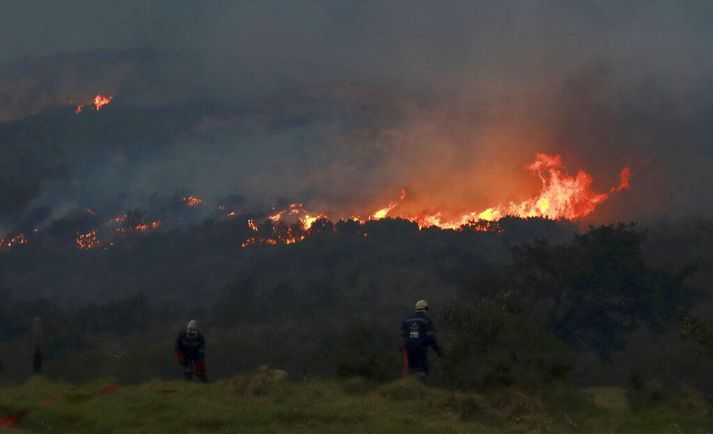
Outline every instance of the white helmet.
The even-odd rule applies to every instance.
[[[429,309],[428,308],[428,302],[424,299],[417,301],[415,305],[415,310],[420,311]]]
[[[186,330],[188,336],[192,338],[196,337],[198,334],[198,325],[196,320],[190,320],[187,325]]]

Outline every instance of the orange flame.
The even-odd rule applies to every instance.
[[[111,102],[114,97],[110,95],[97,94],[93,99],[90,104],[77,105],[76,107],[75,114],[81,113],[85,107],[91,104],[94,106],[96,111],[100,110]]]
[[[624,167],[620,172],[620,183],[618,187],[614,187],[609,191],[612,193],[627,189],[630,187],[630,180],[632,175],[631,171],[629,167]]]
[[[101,108],[110,103],[113,98],[113,96],[107,95],[103,95],[99,94],[94,97],[93,103],[97,111],[101,110]]]
[[[537,154],[534,162],[525,167],[536,174],[542,182],[542,189],[536,197],[503,205],[494,206],[481,211],[472,211],[455,218],[447,219],[439,212],[414,216],[405,214],[393,213],[398,204],[393,203],[371,215],[373,219],[385,218],[388,214],[419,223],[419,227],[429,227],[434,226],[446,229],[456,229],[471,222],[484,221],[495,221],[507,216],[512,216],[524,218],[535,217],[572,220],[590,215],[598,205],[608,199],[609,194],[629,188],[631,175],[630,168],[624,167],[620,173],[620,185],[611,189],[608,193],[596,193],[591,190],[592,177],[581,169],[573,176],[569,175],[562,166],[561,155]],[[402,199],[406,196],[402,193]]]
[[[517,204],[511,203],[506,207],[498,207],[496,214],[523,217],[544,217],[552,219],[566,219],[571,220],[590,215],[598,205],[608,199],[609,195],[605,193],[596,193],[591,190],[592,176],[580,169],[575,176],[569,176],[563,168],[560,155],[537,154],[535,162],[526,167],[537,174],[542,183],[542,190],[539,196]],[[628,188],[631,174],[629,167],[624,167],[620,175],[620,185],[609,192],[613,192]]]
[[[304,229],[307,230],[311,229],[311,228],[316,221],[322,218],[326,218],[326,214],[320,214],[315,216],[307,214],[306,214],[300,221]]]
[[[369,220],[379,220],[387,217],[399,204],[399,202],[390,202],[389,205],[374,212],[370,215]],[[400,202],[406,199],[407,193],[405,188],[400,188]]]
[[[378,210],[371,215],[369,219],[376,220],[382,219],[386,218],[391,211],[399,205],[395,202],[391,202],[388,206]]]
[[[145,233],[158,230],[163,223],[159,220],[140,223],[128,223],[129,217],[126,214],[114,217],[105,222],[106,225],[112,228],[113,237],[108,240],[104,241],[100,239],[96,229],[93,229],[85,233],[77,233],[75,239],[75,243],[77,247],[83,250],[88,250],[98,248],[106,248],[113,247],[117,238],[123,236],[135,233]]]
[[[498,233],[503,230],[497,221],[506,216],[526,218],[531,217],[572,220],[587,216],[594,212],[597,206],[608,199],[609,195],[630,188],[631,170],[625,166],[621,171],[619,185],[610,189],[608,193],[598,193],[591,190],[592,176],[580,169],[574,176],[568,174],[563,167],[561,156],[541,153],[536,155],[535,161],[525,167],[536,174],[542,183],[541,192],[535,197],[518,202],[510,202],[485,209],[467,212],[454,218],[446,218],[441,211],[413,215],[400,211],[399,207],[407,198],[407,192],[402,187],[399,201],[395,201],[369,214],[369,220],[378,220],[390,217],[400,218],[417,223],[419,228],[434,227],[459,230],[466,228],[473,230]],[[285,210],[278,211],[266,219],[271,222],[274,232],[280,235],[263,238],[256,235],[247,239],[241,246],[291,244],[304,240],[308,235],[315,221],[321,218],[328,218],[326,213],[307,213],[300,204],[293,203]],[[292,216],[297,216],[303,232],[298,234],[284,221]],[[249,220],[248,225],[254,232],[260,233],[255,221]],[[356,216],[348,218],[363,224],[364,220]]]

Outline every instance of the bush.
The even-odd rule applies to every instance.
[[[349,327],[340,341],[337,356],[337,374],[341,377],[358,376],[377,381],[386,381],[395,379],[400,372],[400,356],[386,327],[381,327],[367,321],[355,321],[356,325]]]
[[[442,380],[451,387],[466,388],[487,388],[501,386],[514,386],[527,389],[532,389],[546,383],[564,380],[573,367],[573,357],[564,344],[548,331],[543,321],[504,290],[491,297],[487,296],[469,303],[453,303],[444,310],[441,320],[448,343],[441,369]]]
[[[237,377],[231,381],[234,393],[239,395],[254,396],[260,396],[265,395],[275,390],[279,390],[287,379],[288,375],[285,371],[272,369],[264,365],[258,368],[255,372]]]

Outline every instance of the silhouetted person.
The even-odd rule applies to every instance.
[[[433,323],[428,316],[428,304],[426,300],[419,300],[415,305],[415,312],[401,323],[401,335],[404,339],[404,349],[407,355],[409,373],[416,374],[424,377],[428,375],[429,371],[427,353],[427,349],[430,345],[439,356],[441,353],[440,348],[436,340]]]
[[[190,320],[185,330],[178,334],[176,339],[175,352],[180,365],[182,366],[184,374],[184,379],[189,382],[192,381],[194,373],[202,383],[208,383],[205,361],[205,340],[202,334],[198,330],[198,326],[196,320]]]
[[[32,325],[31,336],[31,340],[33,356],[33,373],[39,375],[42,371],[42,353],[43,333],[42,320],[38,317],[33,319]]]

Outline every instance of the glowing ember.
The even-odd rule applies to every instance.
[[[161,224],[161,221],[156,220],[158,221],[153,221],[149,223],[146,223],[140,224],[134,227],[134,230],[138,232],[143,232],[154,231],[160,228]]]
[[[203,203],[202,199],[194,195],[190,195],[183,198],[183,202],[189,207],[195,207],[199,206]]]
[[[103,243],[98,239],[97,234],[95,230],[91,230],[90,232],[77,234],[75,241],[77,247],[83,250],[87,250],[96,248],[101,247]]]
[[[29,241],[26,236],[22,233],[6,238],[0,237],[0,251],[6,251],[18,246],[27,244]]]
[[[126,215],[122,215],[113,218],[108,221],[107,224],[112,225],[122,224],[125,223],[128,218],[128,216]]]
[[[253,219],[249,219],[247,223],[249,228],[253,231],[257,232],[260,230]]]
[[[16,245],[23,245],[28,243],[28,241],[25,235],[24,234],[20,234],[16,236],[11,238],[7,243],[8,247],[12,247]]]
[[[106,241],[100,240],[96,229],[85,233],[78,233],[75,239],[75,243],[78,248],[85,250],[94,249],[99,247],[106,248],[114,246],[117,237],[125,236],[136,233],[145,233],[158,230],[162,224],[161,220],[157,220],[146,222],[129,222],[130,218],[126,215],[121,215],[106,221],[106,226],[111,227],[112,236]]]
[[[246,248],[256,244],[257,243],[257,239],[254,237],[250,237],[244,241],[241,245],[242,248]]]
[[[125,225],[113,229],[114,233],[118,235],[123,235],[133,233],[140,232],[144,233],[158,230],[161,226],[162,222],[159,220],[148,222],[133,224],[126,224],[126,216],[122,217],[117,217],[109,221],[108,224],[121,223]]]

